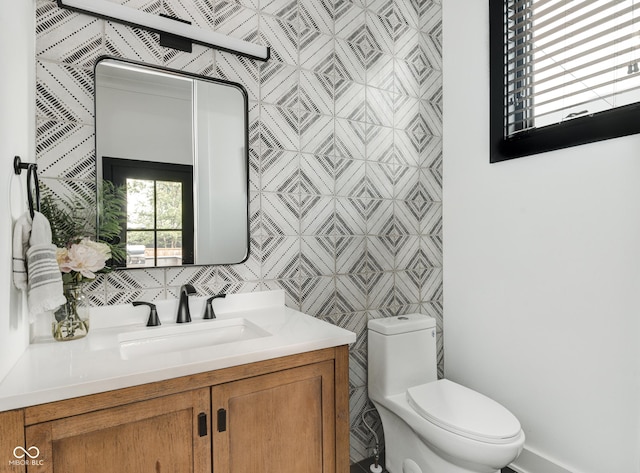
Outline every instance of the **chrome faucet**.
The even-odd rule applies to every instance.
[[[189,284],[181,285],[180,292],[180,296],[177,315],[176,323],[186,323],[191,322],[191,318],[190,313],[188,297],[190,295],[196,294],[196,290],[193,286]]]

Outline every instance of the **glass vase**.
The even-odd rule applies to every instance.
[[[54,312],[54,319],[52,325],[52,333],[55,340],[60,341],[67,341],[82,338],[88,334],[89,328],[89,307],[83,289],[83,283],[69,283],[63,285],[63,292],[67,302]]]

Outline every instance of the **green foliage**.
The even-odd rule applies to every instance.
[[[130,229],[149,229],[154,227],[154,180],[132,179],[126,179],[127,205],[127,227]]]
[[[183,205],[182,196],[182,184],[178,182],[157,181],[157,210],[158,228],[170,229],[168,228],[176,229],[182,227],[182,209]]]
[[[182,234],[180,230],[182,226],[182,184],[178,182],[166,181],[155,181],[155,187],[153,180],[127,179],[127,224],[129,229],[127,233],[127,244],[143,244],[148,248],[182,248]],[[154,229],[164,229],[155,234]],[[157,236],[158,241],[154,243],[154,235]],[[167,231],[170,229],[178,229],[178,231]]]
[[[85,237],[101,241],[110,247],[113,261],[124,261],[126,254],[124,244],[120,243],[120,235],[125,217],[125,206],[126,198],[124,189],[113,185],[110,181],[104,181],[98,187],[97,206],[89,205],[78,195],[73,195],[62,199],[58,197],[45,187],[41,193],[41,213],[45,215],[49,221],[51,226],[53,244],[60,248],[67,247]]]
[[[51,227],[53,244],[58,247],[65,247],[77,239],[79,240],[84,231],[84,226],[79,225],[79,220],[76,216],[76,210],[77,208],[75,200],[66,202],[64,208],[59,207],[54,196],[48,188],[42,190],[41,201],[41,212],[49,221]]]
[[[117,262],[125,261],[126,255],[125,245],[120,239],[123,224],[126,218],[126,192],[124,187],[117,187],[110,181],[104,180],[98,190],[98,202],[97,209],[98,213],[97,217],[98,227],[97,235],[99,239],[110,246],[113,260]]]

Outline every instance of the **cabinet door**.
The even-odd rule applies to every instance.
[[[116,472],[139,473],[211,473],[211,444],[210,429],[203,423],[210,420],[210,393],[208,388],[187,392],[33,425],[26,428],[26,444],[38,446],[40,452],[38,465],[29,465],[27,471],[41,473],[111,473]]]
[[[30,459],[30,456],[35,454],[34,450],[27,450],[24,437],[24,414],[22,410],[0,412],[0,473],[24,473],[25,469],[24,463]]]
[[[335,473],[335,418],[334,365],[332,360],[213,387],[212,394],[214,469],[215,473],[245,473],[252,472],[275,473]]]

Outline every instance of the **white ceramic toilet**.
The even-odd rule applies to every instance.
[[[402,316],[370,320],[368,324],[368,389],[370,398],[380,414],[384,431],[386,467],[390,473],[495,473],[515,459],[523,448],[525,436],[516,417],[500,404],[485,396],[448,380],[437,380],[436,362],[436,338],[435,319],[421,314],[412,314]]]

